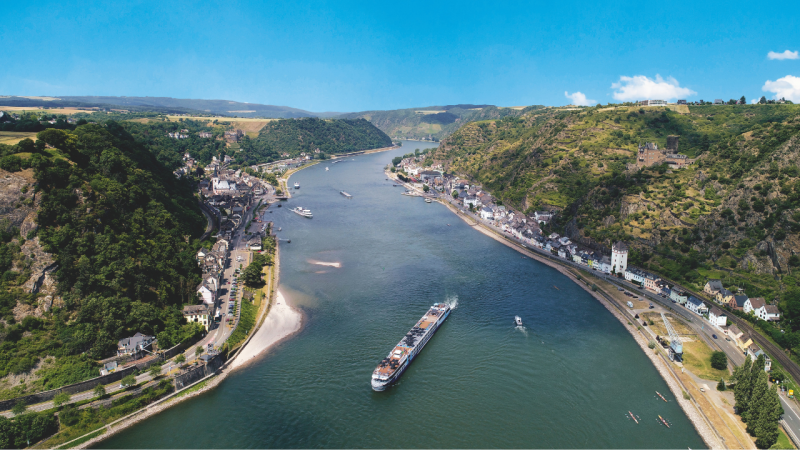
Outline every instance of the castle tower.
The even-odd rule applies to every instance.
[[[612,270],[616,273],[624,273],[627,268],[628,246],[623,242],[619,241],[612,246],[612,253],[611,262]]]
[[[666,153],[677,154],[678,150],[679,140],[680,136],[676,135],[669,135],[667,138]]]

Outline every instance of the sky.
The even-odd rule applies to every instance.
[[[664,2],[620,1],[480,2],[418,1],[390,2],[364,1],[256,1],[194,2],[41,0],[36,2],[4,2],[0,23],[0,95],[105,95],[219,99],[295,107],[316,112],[344,112],[467,103],[503,106],[589,104],[654,99],[691,100],[780,98],[800,101],[800,9],[796,1],[676,1]]]

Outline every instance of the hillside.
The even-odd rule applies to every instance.
[[[53,388],[98,375],[95,360],[114,354],[117,340],[140,331],[157,335],[161,347],[168,347],[199,332],[195,326],[185,324],[179,310],[183,303],[194,301],[194,288],[201,277],[193,256],[196,244],[190,238],[202,234],[205,223],[189,183],[176,178],[145,146],[114,121],[103,124],[84,124],[68,130],[49,129],[38,133],[36,144],[27,139],[14,146],[0,145],[0,207],[3,211],[0,226],[0,350],[0,398],[14,397],[27,392]]]
[[[278,120],[267,123],[260,131],[255,139],[244,138],[240,145],[242,151],[235,156],[237,163],[247,165],[262,163],[280,159],[285,152],[293,157],[306,153],[314,155],[316,148],[326,155],[389,147],[393,144],[391,139],[367,120],[361,119],[327,119],[305,118],[292,120]]]
[[[429,155],[430,160],[443,163],[446,169],[477,181],[505,203],[527,211],[544,208],[562,211],[554,228],[591,247],[607,250],[618,239],[632,244],[632,262],[699,289],[707,278],[724,278],[726,286],[741,286],[751,295],[780,300],[789,320],[800,319],[800,257],[800,172],[797,166],[800,155],[800,105],[749,105],[745,106],[691,106],[681,113],[662,107],[585,108],[574,111],[554,108],[529,112],[521,116],[467,124],[442,142],[438,150]],[[671,170],[665,165],[637,169],[637,145],[652,141],[664,149],[669,135],[679,135],[679,152],[697,160],[687,168]]]
[[[541,108],[540,106],[534,106],[523,109],[501,108],[489,105],[475,105],[463,104],[381,111],[370,111],[342,114],[337,118],[352,119],[363,118],[371,122],[385,133],[395,139],[426,139],[431,138],[438,141],[449,135],[467,122],[478,120],[496,119],[508,116],[519,116],[529,111]]]

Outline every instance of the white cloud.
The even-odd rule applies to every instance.
[[[755,99],[751,99],[751,104],[756,104],[758,103],[760,98],[753,98]]]
[[[784,99],[789,100],[795,102],[800,102],[800,77],[789,75],[774,81],[767,80],[762,88],[763,91],[775,93],[774,99],[786,98]]]
[[[582,106],[590,106],[598,102],[591,99],[587,99],[586,95],[579,91],[577,91],[570,95],[566,90],[564,95],[571,100],[573,105]]]
[[[768,59],[773,60],[795,60],[800,59],[800,53],[797,51],[792,52],[788,50],[783,51],[785,52],[779,53],[771,51],[768,54]]]
[[[698,94],[696,92],[684,87],[680,87],[678,81],[672,77],[665,79],[657,74],[654,80],[642,75],[638,75],[633,77],[621,76],[619,82],[612,83],[611,87],[616,90],[613,94],[614,99],[622,101],[634,101],[648,99],[670,100]]]

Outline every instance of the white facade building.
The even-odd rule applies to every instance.
[[[623,242],[619,241],[612,246],[612,253],[611,262],[612,270],[616,273],[625,273],[627,269],[627,265],[628,249],[627,245]]]

